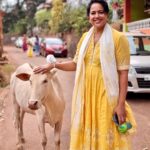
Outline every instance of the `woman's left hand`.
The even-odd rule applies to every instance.
[[[126,120],[126,113],[125,108],[125,104],[118,104],[114,110],[114,114],[117,114],[119,122],[119,124],[123,124]]]
[[[52,66],[54,65],[49,63],[41,66],[39,66],[33,69],[33,71],[35,74],[38,73],[43,73],[41,74],[48,72],[53,68],[55,68]]]

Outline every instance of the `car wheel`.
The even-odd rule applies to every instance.
[[[67,57],[67,54],[62,54],[62,57]]]

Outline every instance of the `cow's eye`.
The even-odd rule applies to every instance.
[[[48,81],[46,78],[43,82],[43,83],[47,83]]]

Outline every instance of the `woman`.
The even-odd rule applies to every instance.
[[[131,110],[125,101],[127,91],[128,75],[129,63],[130,59],[128,42],[125,36],[121,33],[111,28],[107,23],[108,16],[109,10],[108,6],[106,2],[102,0],[94,0],[89,3],[87,10],[87,13],[89,20],[93,27],[86,33],[82,36],[79,42],[77,47],[77,51],[73,61],[51,64],[47,64],[43,66],[39,67],[35,69],[35,73],[42,72],[46,72],[54,67],[66,71],[72,71],[76,70],[75,86],[74,89],[72,107],[71,134],[70,150],[131,150],[130,145],[128,140],[128,136],[130,133],[135,131],[136,125],[134,118],[132,114]],[[112,120],[112,115],[117,114],[119,121],[119,125],[126,121],[130,121],[133,127],[125,134],[119,133],[115,124]]]
[[[27,39],[27,37],[24,33],[23,38],[23,45],[22,46],[23,52],[26,52],[28,48]]]
[[[38,35],[36,35],[35,38],[34,49],[35,47],[36,56],[39,56],[40,54],[40,44]]]

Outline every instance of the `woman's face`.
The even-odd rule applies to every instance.
[[[91,5],[89,17],[89,21],[94,27],[98,29],[102,29],[106,23],[107,22],[108,14],[104,12],[104,9],[102,5],[98,3],[95,3]]]

